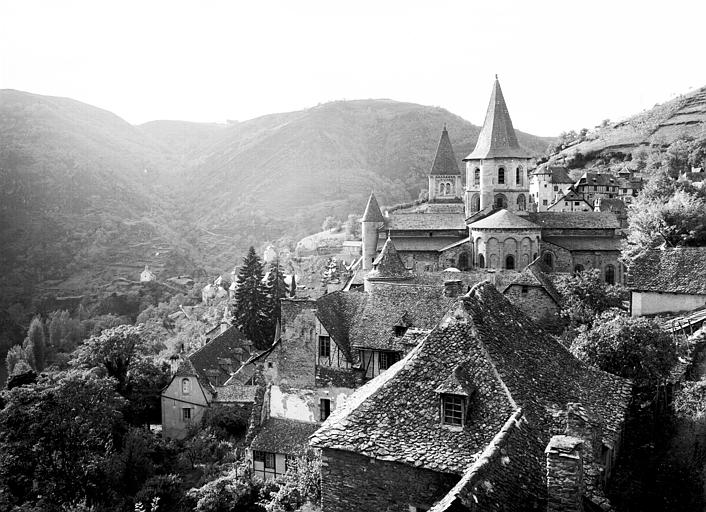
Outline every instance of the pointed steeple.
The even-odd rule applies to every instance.
[[[371,192],[364,214],[360,222],[384,222],[384,218],[382,214],[378,203],[373,193]]]
[[[429,175],[461,175],[457,160],[450,141],[446,126],[445,124],[438,145],[435,157]]]
[[[504,157],[517,158],[531,158],[531,154],[520,146],[496,74],[490,100],[483,127],[480,133],[474,151],[463,160],[498,158]]]
[[[373,263],[373,270],[370,272],[369,277],[379,278],[402,279],[407,279],[413,277],[402,261],[389,235],[380,253]]]

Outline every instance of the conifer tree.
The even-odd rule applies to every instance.
[[[287,296],[287,287],[284,278],[283,271],[279,263],[279,258],[270,263],[266,283],[266,288],[268,307],[267,306],[268,328],[268,334],[273,334],[277,321],[281,319],[281,299]],[[271,335],[268,339],[272,339]]]
[[[44,327],[43,323],[39,316],[35,316],[30,324],[26,341],[27,346],[25,348],[29,359],[30,350],[33,357],[28,361],[34,369],[38,372],[43,370],[45,366],[46,346]]]
[[[267,319],[267,298],[265,286],[263,282],[263,270],[262,263],[252,246],[243,260],[243,264],[238,274],[235,297],[234,320],[239,329],[260,349],[266,348],[271,340],[268,338]]]

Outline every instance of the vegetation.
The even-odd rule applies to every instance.
[[[609,285],[601,277],[600,269],[588,269],[569,276],[562,276],[558,284],[558,288],[563,298],[561,316],[567,320],[570,329],[586,326],[590,327],[595,319],[609,310],[625,310],[625,302],[629,299],[627,290],[619,285]]]

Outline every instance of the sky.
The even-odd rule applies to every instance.
[[[330,101],[346,99],[386,98],[442,107],[476,124],[482,124],[494,77],[497,73],[516,129],[547,137],[572,129],[595,126],[607,118],[615,121],[705,85],[706,4],[703,0],[638,1],[513,1],[491,0],[320,1],[120,0],[0,0],[0,89],[12,88],[39,94],[68,97],[109,110],[135,125],[160,118],[205,122],[241,121],[270,113],[297,110]]]

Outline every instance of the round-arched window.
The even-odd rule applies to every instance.
[[[516,170],[516,183],[517,185],[521,185],[522,183],[522,174],[523,170],[522,166],[518,166]]]
[[[515,268],[515,260],[513,255],[507,255],[505,261],[505,265],[506,269],[510,270],[514,270]]]
[[[517,196],[517,204],[518,210],[522,211],[526,210],[526,198],[523,193]]]
[[[474,171],[474,186],[479,186],[480,184],[480,169],[478,168],[477,167]]]
[[[543,255],[543,260],[545,265],[546,265],[550,268],[554,268],[554,255],[550,252],[545,252]]]
[[[605,271],[605,282],[612,285],[615,284],[615,267],[610,264],[606,266]]]
[[[498,170],[498,184],[504,184],[505,182],[505,169],[502,167],[501,166]]]
[[[574,268],[574,272],[576,273],[583,272],[584,270],[584,266],[580,264],[576,264]]]
[[[483,254],[479,254],[478,258],[479,268],[485,268],[485,259]]]

